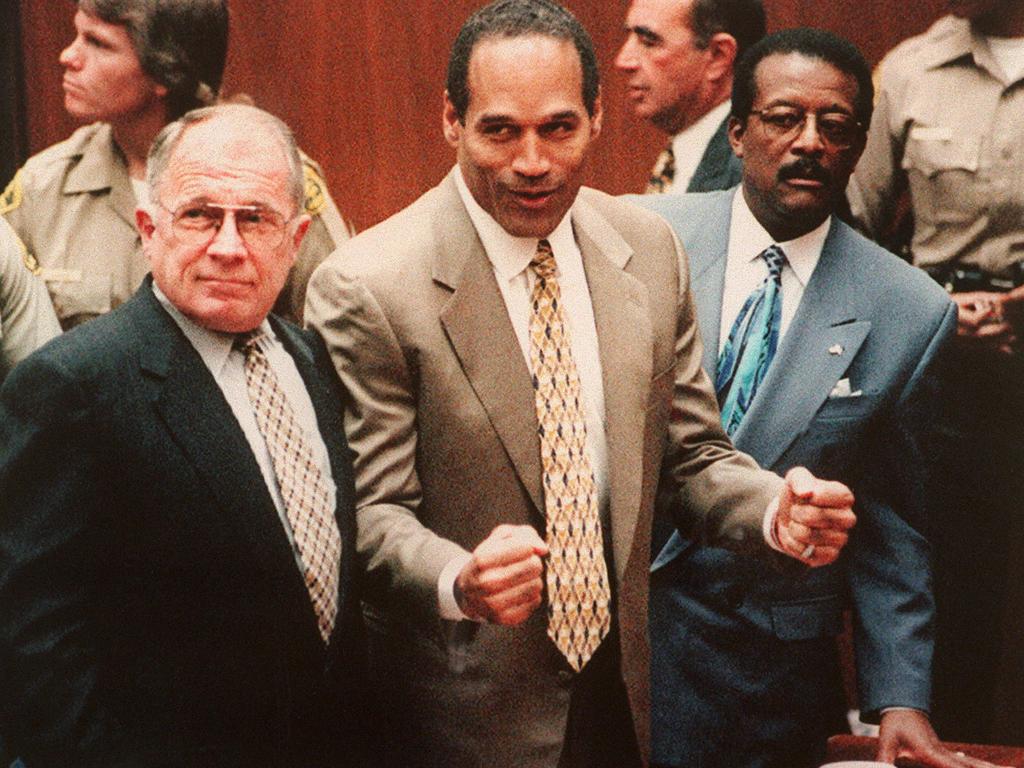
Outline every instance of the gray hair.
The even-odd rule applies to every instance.
[[[229,18],[226,0],[76,0],[81,10],[106,22],[124,26],[143,70],[151,78],[168,89],[167,103],[168,119],[175,119],[192,109],[213,104],[219,97],[228,48]]]
[[[242,104],[220,104],[190,111],[162,129],[152,143],[147,160],[147,180],[151,199],[156,200],[158,188],[162,182],[172,157],[187,130],[198,124],[235,115],[244,119],[248,126],[265,128],[279,139],[289,167],[288,193],[295,203],[297,213],[304,209],[305,197],[305,188],[303,164],[293,132],[283,121],[266,111],[254,106]]]

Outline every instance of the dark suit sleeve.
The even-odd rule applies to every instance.
[[[3,703],[8,709],[5,726],[13,751],[33,766],[80,765],[93,744],[108,744],[116,731],[97,698],[96,628],[90,624],[89,607],[102,583],[100,564],[111,556],[99,520],[104,497],[105,469],[95,464],[102,451],[95,448],[88,409],[78,386],[57,361],[36,355],[14,371],[0,391],[0,639],[2,654]]]
[[[862,717],[876,722],[882,708],[898,706],[929,710],[934,610],[931,579],[931,549],[925,535],[932,474],[929,447],[940,394],[937,373],[942,353],[955,331],[956,309],[949,303],[939,320],[925,351],[886,420],[876,430],[866,455],[873,456],[871,465],[862,469],[863,482],[857,486],[858,522],[850,548],[849,579],[856,615],[855,640]]]

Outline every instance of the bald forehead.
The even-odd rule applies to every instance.
[[[285,141],[272,127],[259,121],[241,119],[233,115],[218,115],[208,120],[186,127],[168,161],[166,191],[179,200],[205,199],[223,203],[267,205],[287,215],[295,208],[290,186],[290,165]]]

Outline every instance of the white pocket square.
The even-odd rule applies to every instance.
[[[858,397],[862,395],[862,390],[851,390],[850,380],[847,377],[839,380],[829,393],[829,399],[847,398]]]

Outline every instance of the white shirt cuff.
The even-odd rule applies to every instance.
[[[777,496],[771,501],[767,507],[764,515],[762,528],[763,536],[767,544],[773,549],[784,554],[788,554],[783,548],[777,538],[776,531],[776,522],[778,511],[779,497]]]
[[[441,572],[438,581],[438,602],[439,614],[442,619],[454,621],[469,620],[469,617],[462,612],[455,598],[455,580],[463,568],[472,558],[471,553],[465,552],[450,559]]]

